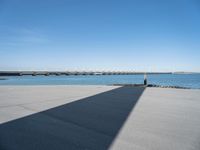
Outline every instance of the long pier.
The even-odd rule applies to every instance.
[[[172,74],[172,72],[136,72],[130,71],[132,72],[128,71],[0,71],[0,76],[23,76],[27,75],[36,76],[41,75],[48,76],[53,75],[57,76],[64,75],[68,76],[69,75],[129,75],[146,74],[144,73],[151,74]]]

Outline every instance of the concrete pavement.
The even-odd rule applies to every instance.
[[[4,150],[34,150],[32,149],[43,150],[58,150],[71,149],[78,150],[86,149],[91,150],[95,149],[104,150],[108,149],[121,150],[148,150],[200,150],[200,90],[173,89],[161,88],[127,87],[107,86],[0,86],[0,149]]]

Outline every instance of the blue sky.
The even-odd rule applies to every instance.
[[[39,0],[0,0],[0,70],[107,70],[146,71],[191,71],[200,72],[200,2],[197,0],[106,0],[47,0],[43,1]]]

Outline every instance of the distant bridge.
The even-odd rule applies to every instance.
[[[129,75],[146,74],[144,73],[151,74],[172,74],[172,72],[141,72],[125,71],[0,71],[0,76],[23,76],[28,75],[35,76],[40,75],[49,76],[53,75],[57,76],[64,75],[68,76],[69,75]]]

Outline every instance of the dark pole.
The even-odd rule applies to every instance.
[[[147,74],[145,72],[144,77],[144,85],[147,85]]]

